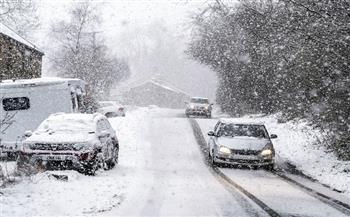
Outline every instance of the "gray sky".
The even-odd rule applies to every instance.
[[[177,87],[192,95],[203,96],[214,98],[217,79],[214,72],[203,66],[189,59],[184,53],[189,36],[191,26],[189,18],[193,12],[197,11],[206,5],[208,1],[202,1],[198,0],[188,1],[184,0],[180,1],[148,0],[123,0],[105,1],[95,1],[102,9],[103,22],[99,28],[100,34],[106,37],[106,41],[112,53],[119,56],[128,58],[132,70],[132,74],[131,78],[117,86],[115,92],[119,92],[139,82],[152,78],[157,78],[168,81]],[[74,1],[66,0],[37,0],[42,24],[40,28],[35,34],[36,42],[41,49],[45,51],[46,54],[44,62],[44,75],[54,75],[49,69],[49,64],[50,53],[54,48],[54,44],[50,43],[48,32],[51,23],[67,18],[67,12]]]

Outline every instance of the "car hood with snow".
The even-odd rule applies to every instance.
[[[82,133],[83,132],[77,133],[69,133],[61,131],[62,132],[40,132],[37,131],[33,133],[33,135],[28,138],[23,142],[29,144],[38,143],[61,143],[65,144],[78,143],[82,143],[86,142],[90,143],[94,143],[96,139],[95,133],[94,132],[90,132]]]
[[[217,143],[228,148],[238,150],[262,150],[267,144],[271,144],[271,140],[264,138],[248,137],[244,136],[228,137],[222,136],[217,139]]]

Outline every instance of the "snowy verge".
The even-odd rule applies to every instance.
[[[277,165],[283,168],[287,162],[297,167],[295,168],[300,171],[323,184],[327,185],[342,192],[346,196],[350,197],[350,172],[346,172],[350,170],[350,162],[338,160],[337,157],[324,146],[322,145],[322,141],[324,141],[325,135],[319,130],[312,127],[304,120],[294,121],[290,121],[286,123],[278,123],[278,115],[263,116],[261,115],[254,115],[237,118],[234,118],[237,122],[242,121],[256,121],[265,123],[266,127],[270,134],[277,134],[278,138],[273,140],[277,155]],[[198,119],[198,121],[202,127],[203,133],[206,134],[208,130],[212,130],[217,120],[208,121],[204,119]],[[227,117],[224,115],[215,115],[218,117]],[[211,125],[209,126],[202,126],[204,125]]]
[[[99,170],[95,176],[87,176],[79,173],[73,170],[53,171],[45,171],[29,177],[25,177],[19,182],[14,185],[10,185],[5,188],[1,189],[0,216],[85,216],[105,215],[122,204],[127,196],[132,192],[136,191],[132,187],[141,180],[140,175],[136,173],[134,168],[144,163],[141,159],[138,148],[145,145],[142,139],[134,136],[137,132],[146,128],[143,125],[149,121],[145,120],[145,114],[149,110],[141,109],[132,110],[125,118],[120,117],[109,119],[113,127],[116,131],[120,145],[119,163],[114,169],[106,171]],[[68,176],[68,180],[60,180],[54,177],[56,175]]]

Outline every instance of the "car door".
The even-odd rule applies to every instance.
[[[209,142],[209,148],[210,150],[214,149],[215,144],[217,137],[213,136],[210,136],[208,144]],[[215,135],[217,134],[220,124],[221,124],[219,120],[215,126],[213,131]]]

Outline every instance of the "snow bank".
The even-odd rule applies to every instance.
[[[306,122],[302,120],[298,121],[292,121],[285,123],[277,123],[277,116],[269,116],[267,117],[257,117],[256,120],[264,121],[269,132],[277,134],[279,138],[273,141],[280,158],[295,165],[297,169],[301,170],[304,174],[308,175],[324,184],[328,185],[338,190],[343,191],[346,195],[350,196],[350,173],[345,171],[350,169],[350,162],[338,160],[336,156],[331,152],[330,152],[321,144],[325,136],[320,130],[315,129]]]

